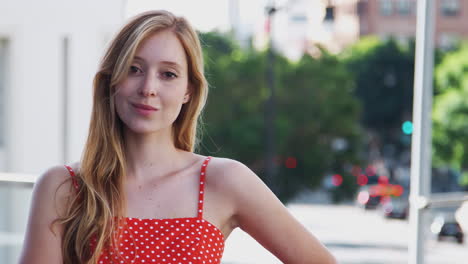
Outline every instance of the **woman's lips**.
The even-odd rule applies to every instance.
[[[138,113],[145,116],[151,115],[153,113],[159,110],[159,109],[153,107],[148,105],[140,104],[132,104],[132,105],[137,113]]]

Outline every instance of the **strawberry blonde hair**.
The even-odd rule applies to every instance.
[[[72,197],[70,204],[64,216],[53,221],[63,226],[62,247],[63,260],[65,264],[85,263],[90,264],[96,263],[102,250],[108,246],[118,248],[116,237],[112,235],[119,224],[119,220],[125,216],[126,210],[124,203],[125,199],[123,188],[126,169],[125,144],[123,134],[124,125],[117,115],[114,98],[115,87],[127,77],[128,70],[138,47],[149,37],[158,32],[165,30],[172,32],[178,39],[184,48],[187,59],[190,100],[183,105],[179,115],[173,124],[172,135],[175,147],[182,150],[193,152],[199,141],[197,137],[198,122],[207,99],[208,88],[203,69],[203,57],[200,42],[197,34],[185,18],[178,17],[167,11],[149,11],[131,18],[120,30],[111,41],[101,61],[100,66],[94,78],[93,87],[93,104],[89,132],[82,157],[77,179],[79,184],[78,193]],[[93,246],[89,243],[94,239]]]

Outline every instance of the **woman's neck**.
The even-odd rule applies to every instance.
[[[175,147],[170,131],[162,131],[149,134],[136,134],[126,130],[125,137],[125,153],[127,165],[127,176],[137,181],[145,181],[145,179],[149,177],[154,178],[163,175],[172,169],[177,168],[186,160],[186,152]]]

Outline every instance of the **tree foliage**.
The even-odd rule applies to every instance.
[[[358,121],[360,107],[353,95],[353,79],[345,66],[337,57],[327,54],[317,59],[305,55],[297,64],[291,62],[275,53],[276,118],[275,120],[277,177],[273,183],[277,194],[284,202],[305,187],[314,188],[320,186],[324,176],[333,173],[340,173],[347,177],[352,177],[344,171],[345,164],[356,162],[360,143],[360,129]],[[269,91],[266,81],[266,52],[240,49],[229,37],[212,32],[201,34],[205,57],[207,78],[210,84],[210,94],[204,114],[205,128],[201,151],[206,154],[228,157],[241,161],[254,170],[261,178],[265,179],[265,135],[264,106]],[[351,195],[354,188],[350,180],[345,180],[340,195]],[[338,140],[345,143],[343,147],[337,149],[334,144]]]
[[[435,76],[436,89],[438,93],[434,99],[433,120],[433,159],[435,164],[449,164],[453,167],[464,171],[468,171],[468,71],[468,43],[457,50],[446,55],[440,64],[436,67]]]
[[[383,42],[379,41],[375,38],[364,38],[355,45],[350,48],[344,55],[345,60],[349,68],[355,74],[356,88],[356,95],[361,102],[363,107],[362,122],[367,128],[375,131],[380,135],[383,142],[391,143],[395,144],[398,139],[393,132],[398,131],[402,123],[406,118],[410,117],[412,112],[414,63],[414,43],[411,42],[407,45],[399,45],[395,40],[391,39]]]

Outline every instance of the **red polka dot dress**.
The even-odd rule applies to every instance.
[[[173,264],[220,264],[224,249],[224,237],[221,231],[214,225],[203,218],[204,189],[206,168],[211,157],[207,157],[202,166],[200,176],[198,215],[195,217],[175,218],[169,219],[154,219],[124,218],[119,225],[117,232],[119,244],[117,248],[107,248],[102,251],[98,261],[99,264],[118,263],[150,263]],[[66,166],[72,176],[74,176],[73,170],[68,166]],[[78,187],[74,179],[75,188]]]

